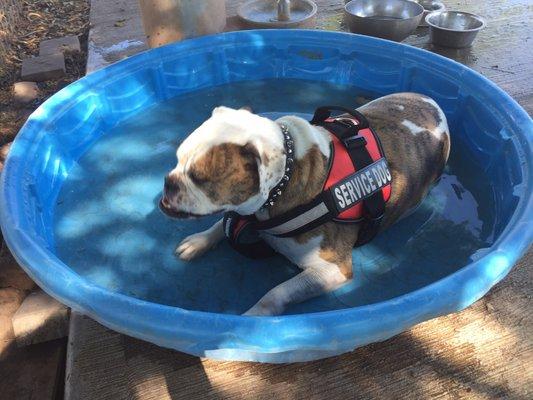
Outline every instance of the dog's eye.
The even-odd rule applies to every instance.
[[[200,176],[195,170],[190,170],[188,173],[189,177],[196,185],[200,185],[208,181],[209,180],[204,177]]]

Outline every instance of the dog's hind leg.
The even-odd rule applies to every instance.
[[[346,228],[340,231],[335,225],[331,224],[320,228],[323,233],[315,236],[310,235],[304,240],[296,240],[292,238],[269,238],[269,242],[277,251],[286,256],[303,270],[299,274],[275,287],[266,294],[252,307],[243,315],[277,315],[282,313],[289,304],[302,302],[333,290],[349,280],[352,276],[352,248],[356,238],[357,230]]]
[[[177,246],[175,253],[180,259],[188,261],[201,255],[216,245],[224,238],[223,225],[223,220],[220,220],[210,228],[202,232],[188,236]]]
[[[278,315],[282,313],[288,304],[294,303],[298,303],[331,291],[335,289],[347,281],[346,277],[337,266],[333,265],[325,261],[323,265],[317,265],[305,269],[297,275],[283,283],[275,287],[260,299],[254,306],[244,313],[244,315]]]

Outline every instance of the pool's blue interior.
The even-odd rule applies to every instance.
[[[215,106],[251,106],[255,112],[274,118],[286,114],[310,115],[317,106],[331,103],[355,108],[378,93],[351,86],[289,79],[250,81],[198,90],[145,108],[104,133],[71,168],[55,203],[54,222],[55,249],[60,259],[87,280],[113,291],[154,302],[195,310],[229,313],[241,313],[277,284],[299,272],[282,256],[263,261],[249,260],[236,253],[225,243],[199,259],[188,263],[179,260],[172,254],[175,247],[186,235],[207,228],[217,217],[188,221],[172,220],[161,214],[157,207],[164,175],[176,164],[175,151],[180,141],[208,117]],[[497,228],[496,214],[497,210],[493,179],[469,150],[464,138],[476,134],[477,127],[456,126],[452,133],[452,151],[446,172],[425,201],[415,212],[381,235],[370,244],[354,251],[354,280],[333,293],[292,307],[286,312],[297,313],[337,309],[374,303],[396,297],[432,283],[465,266],[492,244]]]
[[[358,35],[310,30],[263,30],[234,32],[189,40],[155,49],[129,58],[77,81],[50,98],[34,112],[13,143],[0,180],[0,220],[4,238],[17,260],[40,286],[59,300],[117,331],[191,354],[225,359],[282,362],[304,361],[340,354],[366,344],[384,340],[422,321],[462,309],[476,301],[505,276],[533,240],[533,123],[527,113],[503,91],[477,73],[452,61],[412,47]],[[118,284],[112,292],[79,274],[79,270],[58,259],[55,233],[59,197],[65,179],[73,178],[79,161],[91,146],[151,107],[180,96],[228,83],[246,81],[258,82],[265,79],[296,79],[363,88],[366,96],[374,97],[396,92],[413,91],[432,96],[445,111],[452,133],[453,149],[449,173],[457,175],[459,184],[452,180],[466,204],[473,205],[459,183],[471,193],[478,204],[477,216],[482,220],[479,250],[465,249],[463,260],[467,265],[437,281],[389,301],[374,303],[340,291],[335,294],[345,302],[347,298],[367,305],[338,311],[276,317],[246,317],[189,311],[122,295]],[[230,291],[239,280],[227,280],[210,288],[213,294],[211,303],[205,286],[196,294],[208,308],[214,303],[226,312],[237,312],[275,282],[261,282],[259,274],[247,275],[258,288],[245,300],[236,299],[238,293]],[[395,254],[410,271],[417,267],[408,260],[423,250],[444,260],[466,242],[456,238],[457,231],[450,229],[449,247],[436,247],[429,241],[405,235],[406,248]],[[228,266],[238,267],[244,261],[231,252],[231,264],[216,258],[215,268],[200,267],[208,279],[214,280],[213,271],[228,273]],[[425,267],[410,276],[397,267],[393,272],[379,276],[380,282],[396,284],[395,279],[422,279]],[[170,250],[183,234],[173,226],[167,225],[173,236],[162,246],[161,257],[171,262]],[[185,280],[164,282],[173,295],[188,284]],[[218,293],[233,295],[234,308],[217,304]],[[390,230],[387,235],[414,224],[423,230],[424,213],[418,224],[410,219]],[[322,299],[306,307],[340,307],[336,299],[331,304]],[[100,238],[90,236],[84,245],[94,246]],[[454,212],[465,205],[451,201],[448,205]],[[198,275],[191,263],[183,272]],[[365,291],[376,296],[383,287],[372,282],[379,291]],[[383,237],[376,240],[384,248],[389,242]],[[132,256],[127,267],[133,268],[138,259]],[[470,168],[479,169],[480,175],[469,172]],[[480,226],[470,221],[468,228]],[[489,249],[483,249],[486,243],[492,243]],[[445,260],[442,271],[448,268]]]

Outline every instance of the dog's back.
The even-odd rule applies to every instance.
[[[367,104],[359,109],[368,119],[372,128],[380,138],[393,177],[391,198],[387,204],[382,229],[391,225],[407,212],[418,205],[424,198],[433,184],[441,175],[448,159],[450,148],[450,140],[449,131],[445,115],[435,101],[425,96],[413,93],[400,93],[383,97]]]

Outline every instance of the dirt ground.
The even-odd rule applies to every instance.
[[[0,0],[0,11],[6,11],[5,7],[13,7],[13,1],[19,3],[16,10],[11,9],[10,22],[16,26],[8,31],[9,40],[4,41],[9,45],[0,47],[0,172],[9,149],[10,144],[30,114],[49,97],[63,87],[85,75],[85,68],[87,53],[87,39],[89,27],[89,0],[68,1],[58,0]],[[33,282],[17,264],[0,235],[0,399],[43,399],[62,398],[63,388],[63,374],[66,354],[66,338],[44,343],[18,348],[15,343],[11,319],[26,296],[35,286]],[[82,51],[65,54],[66,74],[63,78],[39,83],[39,97],[31,103],[22,105],[13,100],[12,84],[20,80],[20,67],[24,58],[38,55],[41,40],[61,37],[67,35],[79,35]],[[16,392],[10,392],[9,388],[16,388]]]
[[[63,87],[85,75],[85,69],[88,29],[89,31],[89,0],[68,1],[58,0],[17,0],[20,10],[13,22],[17,25],[9,42],[9,47],[0,53],[0,146],[4,146],[12,141],[27,118],[43,101]],[[13,101],[12,84],[20,80],[20,70],[22,59],[38,55],[40,42],[44,39],[58,38],[67,35],[77,35],[80,39],[82,51],[73,53],[65,54],[66,76],[62,78],[39,83],[40,95],[34,102],[24,105],[17,104]],[[3,162],[7,153],[5,148],[0,153],[0,162]],[[10,7],[9,1],[2,0],[0,7]]]

